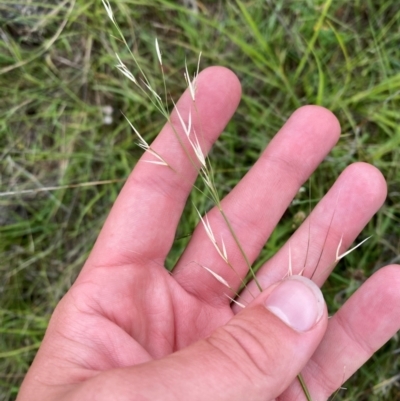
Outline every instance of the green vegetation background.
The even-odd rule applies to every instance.
[[[154,109],[116,69],[115,51],[129,65],[129,58],[122,44],[110,35],[113,31],[100,0],[13,0],[0,3],[0,370],[0,400],[13,400],[39,345],[54,306],[70,286],[88,254],[111,205],[141,152],[131,131],[120,112],[127,114],[148,142],[152,140],[164,122]],[[203,52],[201,68],[217,64],[229,67],[239,76],[243,86],[243,99],[237,112],[211,154],[221,194],[227,193],[252,165],[273,135],[296,108],[305,104],[318,104],[333,110],[342,124],[342,139],[315,174],[311,182],[311,203],[318,201],[345,167],[355,161],[366,161],[380,168],[387,180],[389,190],[386,204],[364,231],[360,239],[372,234],[373,238],[338,266],[324,290],[331,314],[375,271],[388,263],[399,262],[400,236],[400,170],[400,10],[397,0],[262,0],[221,1],[115,0],[112,4],[118,20],[139,61],[158,87],[162,88],[154,45],[156,35],[162,49],[169,91],[176,100],[184,88],[183,69],[185,57],[194,71],[199,51]],[[344,385],[347,389],[336,396],[337,400],[392,400],[400,398],[400,348],[397,335],[356,375]],[[270,257],[292,233],[308,210],[309,196],[306,189],[288,210],[260,257],[258,265]],[[192,208],[187,208],[168,262],[171,267],[188,240],[198,219]],[[192,199],[202,211],[211,206],[194,193]],[[112,123],[107,125],[104,118],[111,109]],[[44,190],[49,187],[61,187],[56,190]]]

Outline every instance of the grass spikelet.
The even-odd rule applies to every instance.
[[[209,272],[216,280],[225,286],[230,289],[232,289],[231,287],[228,283],[224,278],[213,271],[205,266],[202,266],[205,270]]]
[[[155,44],[157,56],[160,64],[161,67],[162,65],[162,57],[158,42],[158,41],[157,37],[155,40]]]
[[[122,113],[134,132],[138,138],[139,139],[138,146],[144,150],[148,153],[154,156],[157,160],[155,161],[151,161],[143,160],[146,162],[163,166],[171,167],[172,168],[164,159],[164,158],[151,148],[151,147],[144,139],[139,133],[127,117]]]
[[[190,78],[190,73],[189,75],[186,59],[185,62],[185,70],[184,77],[191,95],[193,102],[195,102],[196,88],[197,78],[199,73],[201,56],[201,51],[198,58],[197,68],[196,72],[193,77],[193,79]]]
[[[246,307],[244,304],[238,301],[226,294],[225,295],[231,302],[232,303],[238,306],[243,309]]]
[[[222,251],[219,245],[218,245],[211,227],[207,216],[206,215],[204,219],[196,207],[195,208],[199,216],[200,220],[209,239],[220,256],[225,262],[229,264],[229,263],[226,250],[224,243],[223,242],[223,247]]]
[[[113,11],[110,2],[107,0],[102,0],[102,2],[106,11],[108,16],[110,19],[114,24],[116,23],[114,17]]]
[[[138,84],[136,79],[126,66],[121,60],[118,54],[116,52],[116,56],[119,62],[120,63],[116,65],[116,68],[125,76],[130,80],[137,85]]]
[[[335,262],[337,262],[351,253],[359,247],[361,246],[373,236],[370,236],[365,239],[355,246],[349,250],[348,250],[342,254],[339,255],[340,248],[342,244],[343,236],[342,237],[339,243],[336,253],[336,258]]]

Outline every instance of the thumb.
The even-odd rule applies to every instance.
[[[113,384],[115,389],[115,376],[120,383],[117,388],[121,389],[129,385],[129,396],[125,400],[225,400],[230,401],[241,400],[272,400],[281,394],[293,381],[311,357],[323,336],[327,325],[327,314],[324,300],[320,290],[312,281],[300,276],[292,276],[268,288],[250,305],[235,316],[225,325],[217,329],[211,336],[165,358],[126,369],[120,369],[117,376],[114,370]]]

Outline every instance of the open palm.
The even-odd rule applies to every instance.
[[[240,308],[231,306],[231,300],[247,272],[247,265],[218,210],[208,212],[208,220],[218,239],[223,238],[234,271],[219,256],[200,223],[172,274],[162,267],[173,241],[178,222],[197,173],[174,135],[170,126],[166,125],[151,147],[173,167],[169,168],[145,162],[154,159],[146,152],[126,183],[109,216],[90,256],[77,280],[56,309],[42,345],[20,392],[20,401],[29,399],[33,390],[37,400],[127,400],[146,399],[146,388],[157,386],[148,399],[241,399],[245,386],[238,390],[232,387],[240,380],[247,380],[256,393],[247,399],[271,399],[282,393],[281,399],[305,399],[296,381],[285,391],[301,367],[311,393],[319,400],[325,399],[395,333],[400,323],[399,293],[391,289],[394,281],[400,285],[399,267],[387,267],[372,277],[330,321],[324,338],[314,353],[324,331],[323,327],[313,349],[298,349],[299,365],[292,363],[294,376],[287,374],[269,395],[265,388],[250,382],[262,376],[284,375],[273,366],[286,356],[282,348],[263,350],[271,363],[259,363],[245,341],[262,327],[265,336],[275,336],[273,326],[259,327],[249,319],[240,327],[245,353],[222,352],[220,348],[231,342],[224,335],[212,333],[230,322]],[[254,167],[222,202],[223,208],[250,261],[254,261],[269,236],[300,187],[336,143],[340,130],[337,120],[329,111],[314,105],[297,110],[275,137]],[[385,199],[385,181],[375,167],[359,163],[347,168],[321,202],[288,243],[259,271],[258,280],[264,289],[283,279],[287,273],[290,253],[293,273],[312,278],[321,286],[329,274],[339,243],[343,237],[342,253],[349,246]],[[240,86],[235,76],[227,69],[215,67],[206,70],[199,76],[196,102],[198,113],[193,123],[202,133],[202,149],[206,153],[234,113],[240,98]],[[248,305],[259,292],[252,282],[241,295],[240,302]],[[187,115],[192,103],[189,93],[184,93],[177,106],[182,116]],[[227,360],[220,364],[207,357],[210,347]],[[232,290],[221,283],[204,266],[226,281]],[[172,113],[172,122],[181,133],[176,113]],[[204,385],[200,391],[190,380],[194,378]],[[228,362],[235,365],[226,380]],[[219,388],[226,398],[216,394]],[[248,378],[241,370],[252,373]]]

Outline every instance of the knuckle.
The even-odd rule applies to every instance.
[[[208,340],[209,343],[221,353],[222,353],[226,363],[237,368],[236,371],[238,375],[244,376],[253,384],[264,378],[273,374],[273,370],[271,362],[275,360],[273,349],[278,349],[278,347],[274,347],[270,337],[265,332],[261,333],[259,328],[254,323],[242,319],[230,323],[224,327],[217,330]],[[268,337],[268,343],[262,340]]]

